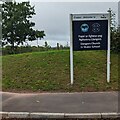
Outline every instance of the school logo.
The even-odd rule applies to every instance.
[[[92,26],[92,30],[95,34],[96,33],[100,31],[100,24],[98,23],[94,23]]]
[[[81,31],[85,33],[86,32],[88,32],[89,28],[88,24],[82,24],[81,27]]]

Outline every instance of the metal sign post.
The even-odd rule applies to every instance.
[[[90,50],[107,50],[107,82],[110,82],[110,13],[105,13],[101,14],[70,14],[70,72],[71,80],[71,84],[72,86],[74,81],[73,70],[73,51]]]
[[[70,14],[70,73],[71,85],[73,85],[73,77],[74,79],[73,75],[74,71],[73,73],[73,41],[72,32],[73,34],[72,29],[72,14]]]
[[[109,12],[108,19],[108,44],[107,57],[107,81],[109,84],[110,80],[110,14]]]

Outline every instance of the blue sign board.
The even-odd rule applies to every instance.
[[[89,20],[73,20],[72,23],[72,27],[73,49],[74,51],[85,50],[107,50],[108,48],[108,21],[107,19],[101,20],[103,19],[98,20],[94,19],[96,20],[91,20],[87,19]]]

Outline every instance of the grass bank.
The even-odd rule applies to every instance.
[[[70,55],[68,50],[63,50],[59,51],[55,50],[54,51],[40,52],[35,52],[22,54],[12,55],[3,56],[2,59],[3,76],[2,85],[3,91],[7,91],[24,92],[28,91],[31,92],[41,92],[45,91],[54,92],[71,92],[92,91],[109,91],[118,90],[118,55],[116,54],[111,54],[111,82],[109,83],[106,82],[106,52],[104,51],[82,51],[74,52],[74,85],[72,86],[68,83],[70,83],[70,61],[69,57]]]

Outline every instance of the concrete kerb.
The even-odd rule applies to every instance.
[[[30,118],[64,118],[64,115],[66,114],[62,113],[30,113]]]
[[[66,113],[64,117],[65,118],[101,118],[101,114],[99,113],[73,113],[75,114],[71,113],[73,114],[69,113]]]
[[[101,113],[101,118],[120,118],[120,113]]]
[[[2,116],[2,118],[62,118],[60,119],[65,118],[120,118],[120,113],[36,113],[22,112],[0,112],[0,116]]]
[[[30,114],[31,113],[25,112],[0,112],[0,116],[2,116],[2,118],[29,118]]]

